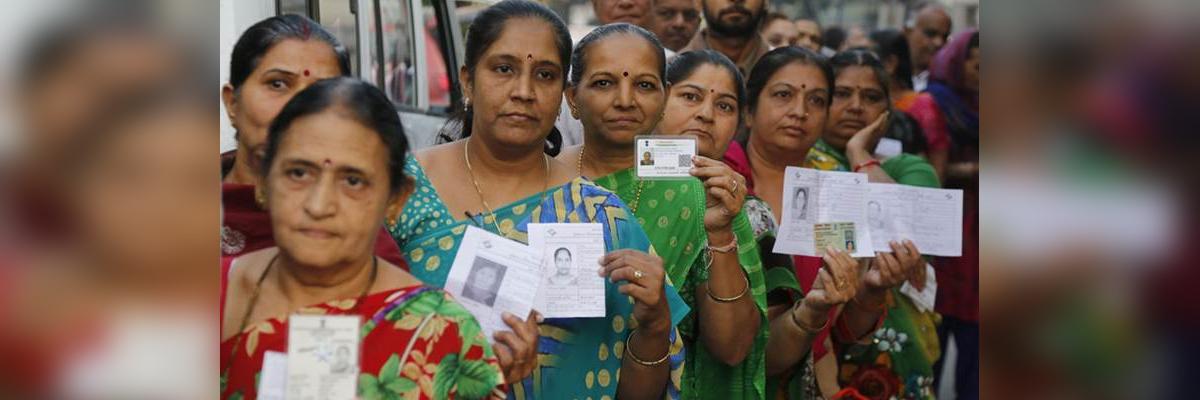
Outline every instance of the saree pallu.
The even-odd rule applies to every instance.
[[[450,298],[445,292],[419,285],[373,293],[360,299],[345,299],[309,306],[297,312],[303,314],[356,315],[362,317],[360,369],[358,377],[358,397],[364,399],[435,399],[458,398],[470,399],[502,397],[505,389],[501,369],[478,323],[467,310]],[[258,322],[220,344],[221,359],[220,392],[223,399],[248,399],[257,397],[257,386],[266,351],[287,353],[288,316],[283,316]]]
[[[632,168],[597,179],[596,183],[615,192],[635,209],[636,217],[645,230],[657,254],[662,258],[669,277],[680,289],[680,295],[689,306],[695,307],[695,289],[708,280],[707,234],[703,221],[705,210],[705,191],[701,182],[693,178],[682,180],[639,180]],[[742,363],[731,367],[715,358],[700,340],[700,323],[695,313],[689,314],[678,326],[688,352],[682,377],[682,397],[689,399],[762,399],[765,393],[765,349],[769,325],[766,316],[766,293],[763,268],[751,223],[743,212],[738,212],[733,222],[732,229],[738,243],[738,259],[750,285],[749,295],[753,298],[760,314],[761,322],[750,352]]]
[[[940,354],[940,345],[936,333],[936,323],[941,319],[936,313],[919,311],[907,296],[894,289],[888,293],[888,306],[882,325],[871,335],[858,342],[838,343],[838,381],[844,388],[856,390],[860,395],[870,399],[932,399],[935,394],[932,386],[933,378],[932,366]],[[880,167],[899,184],[924,187],[939,187],[938,179],[931,165],[920,157],[904,154],[883,161]],[[820,139],[807,155],[806,167],[823,170],[850,171],[849,163],[845,155]]]
[[[409,260],[411,272],[425,283],[437,287],[443,286],[467,226],[472,225],[523,243],[528,241],[528,224],[533,223],[602,223],[606,250],[629,249],[651,252],[649,240],[630,212],[615,194],[581,178],[541,194],[537,194],[496,209],[494,213],[461,221],[454,220],[419,164],[411,156],[406,163],[406,172],[416,180],[416,190],[406,203],[402,213],[388,229]],[[539,325],[538,366],[530,377],[510,386],[509,397],[515,399],[614,398],[628,335],[638,326],[632,315],[634,302],[632,298],[617,291],[621,283],[606,282],[606,318],[549,318]],[[670,356],[671,378],[664,392],[671,398],[678,398],[684,358],[684,344],[674,328],[671,334]],[[677,325],[690,310],[668,281],[664,291],[670,308],[672,325]]]

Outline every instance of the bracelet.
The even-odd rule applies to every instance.
[[[872,159],[865,162],[855,165],[852,172],[859,172],[859,170],[870,166],[881,166],[880,162],[876,159]]]
[[[800,321],[796,319],[795,310],[799,308],[803,301],[796,303],[789,312],[792,321],[795,326],[802,331],[811,334],[816,334],[825,330],[829,328],[832,318],[827,317],[826,321],[823,326],[819,329],[810,329],[804,326]]]
[[[738,244],[736,235],[732,235],[732,239],[730,243],[723,246],[715,247],[710,245],[706,245],[707,249],[718,252],[723,253],[728,253],[737,249],[738,248]]]
[[[666,361],[670,355],[670,351],[669,349],[663,357],[653,362],[649,362],[642,360],[635,355],[633,351],[632,340],[633,333],[637,332],[637,328],[631,330],[626,340],[625,354],[636,363],[649,367],[660,365]]]
[[[747,278],[745,274],[743,274],[743,278],[745,282],[745,286],[743,290],[737,295],[733,297],[724,298],[714,295],[711,289],[710,280],[705,282],[706,291],[709,297],[714,301],[722,303],[728,303],[736,301],[744,297],[749,291],[750,287],[750,283]]]

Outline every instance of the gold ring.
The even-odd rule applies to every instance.
[[[733,187],[730,191],[736,194],[739,187],[739,182],[735,179],[733,179]]]
[[[644,273],[643,272],[639,270],[635,270],[633,276],[635,280],[640,280],[644,275]]]

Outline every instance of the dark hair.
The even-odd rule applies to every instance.
[[[229,82],[236,92],[252,73],[266,53],[277,44],[288,39],[309,40],[314,38],[330,45],[343,75],[351,75],[350,60],[346,48],[330,33],[319,24],[306,17],[294,14],[286,14],[265,19],[253,25],[242,33],[232,50],[229,75]]]
[[[871,69],[883,91],[888,102],[890,109],[891,100],[889,88],[889,78],[879,57],[874,53],[869,50],[858,48],[843,51],[834,55],[829,61],[835,79],[846,67],[857,66],[867,67]]]
[[[516,18],[537,18],[549,24],[554,32],[554,37],[561,65],[566,69],[571,57],[572,40],[565,22],[553,11],[540,3],[527,0],[504,0],[488,7],[477,14],[467,30],[464,58],[464,65],[473,76],[481,57],[500,37],[507,22]],[[471,136],[472,128],[473,110],[460,103],[460,110],[451,117],[438,133],[439,141],[448,142],[458,138],[465,138]],[[566,84],[566,73],[563,79]]]
[[[616,34],[627,34],[636,36],[646,41],[654,50],[658,61],[660,78],[666,79],[666,60],[664,48],[655,35],[638,26],[627,23],[614,23],[600,26],[594,29],[580,40],[576,46],[571,61],[570,84],[573,86],[578,84],[586,67],[586,58],[589,46],[603,39]]]
[[[376,132],[388,151],[388,169],[390,180],[390,188],[393,193],[398,192],[405,183],[403,168],[408,151],[408,144],[401,121],[393,105],[382,91],[369,83],[351,77],[336,77],[318,81],[296,94],[282,109],[270,125],[266,151],[263,159],[262,176],[267,176],[280,144],[294,121],[299,118],[336,108],[349,117]]]
[[[572,257],[572,255],[569,249],[565,247],[561,247],[557,249],[556,249],[553,256],[557,257],[557,255],[561,252],[566,252],[566,253],[568,257]]]
[[[967,48],[968,52],[971,49],[975,48],[979,48],[980,43],[979,40],[979,32],[977,31],[972,34],[972,35]]]
[[[836,26],[832,26],[825,29],[822,33],[822,46],[835,50],[841,47],[842,44],[847,37],[847,32],[843,28]]]
[[[755,111],[759,97],[766,84],[778,70],[788,65],[795,63],[815,66],[825,75],[829,90],[831,95],[834,84],[834,77],[829,63],[826,58],[806,48],[791,46],[784,46],[767,52],[752,68],[746,83],[747,91],[746,101],[750,111]]]
[[[701,65],[713,65],[723,69],[734,83],[737,105],[745,104],[746,98],[746,91],[743,76],[733,62],[719,52],[709,49],[684,52],[673,58],[667,68],[666,78],[668,82],[674,83],[682,81],[690,77]],[[744,113],[739,112],[738,127],[742,125]]]
[[[912,64],[910,56],[910,51],[907,40],[901,31],[894,29],[885,29],[873,31],[870,35],[870,40],[874,43],[873,50],[879,57],[881,61],[894,56],[898,61],[896,69],[890,78],[902,87],[908,89],[913,89],[912,78]]]

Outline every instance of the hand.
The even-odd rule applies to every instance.
[[[870,146],[877,143],[886,131],[886,122],[890,113],[889,111],[885,111],[870,124],[863,128],[853,135],[846,145],[846,153],[852,164],[857,164],[867,160],[864,158],[873,158],[873,148],[867,148]]]
[[[706,208],[704,218],[705,228],[709,231],[729,230],[734,217],[742,208],[745,198],[745,178],[731,169],[725,163],[702,156],[693,156],[694,166],[690,169],[691,174],[702,181],[706,190]]]
[[[494,334],[495,343],[493,349],[497,357],[505,378],[506,383],[512,384],[518,382],[531,374],[537,366],[538,344],[538,324],[543,317],[536,311],[531,311],[525,321],[507,312],[503,313],[502,318],[512,331],[501,331]]]
[[[830,248],[823,257],[823,264],[811,288],[802,300],[802,307],[808,307],[822,315],[833,307],[847,302],[855,296],[858,286],[858,262],[845,251],[836,251]]]
[[[923,259],[913,243],[906,239],[902,244],[894,241],[889,243],[893,253],[877,252],[874,261],[864,273],[863,282],[868,290],[878,292],[888,290],[899,285],[906,279],[912,276],[914,270],[924,267]]]
[[[599,272],[600,276],[607,276],[611,282],[626,281],[619,289],[620,293],[630,296],[635,300],[633,315],[639,324],[639,328],[658,333],[667,332],[670,328],[669,310],[664,293],[665,274],[661,258],[644,252],[628,249],[623,249],[607,253],[600,261],[601,268]]]

